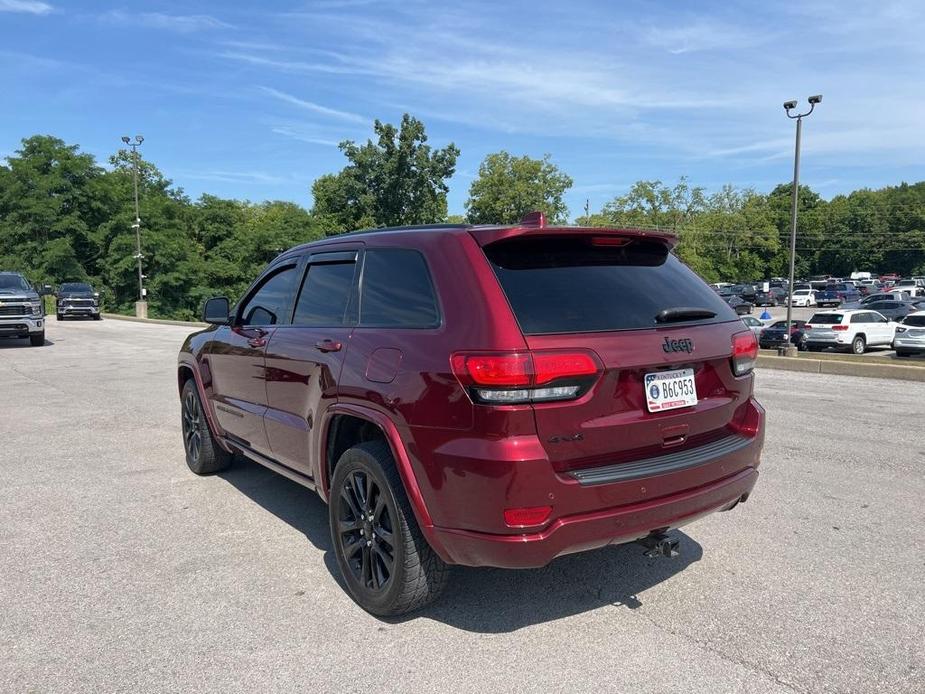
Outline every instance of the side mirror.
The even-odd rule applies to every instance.
[[[209,299],[205,302],[202,314],[202,320],[207,323],[215,325],[226,325],[230,323],[230,319],[229,315],[230,311],[229,300],[225,297],[215,297]]]

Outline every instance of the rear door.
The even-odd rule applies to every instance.
[[[268,405],[265,416],[265,424],[272,457],[287,466],[313,478],[315,461],[311,459],[312,452],[320,450],[321,425],[327,408],[336,402],[338,384],[351,333],[356,322],[356,304],[355,300],[358,249],[314,253],[308,257],[306,268],[296,299],[291,324],[277,330],[269,341],[266,357],[266,388]]]
[[[746,330],[734,311],[657,239],[581,234],[557,236],[527,236],[503,240],[484,248],[531,350],[591,350],[602,361],[603,375],[590,391],[576,400],[533,404],[538,434],[553,465],[560,470],[617,462],[668,449],[682,449],[728,436],[738,407],[751,395],[751,378],[735,378],[730,363],[733,336]],[[655,411],[649,402],[651,394],[677,387],[660,379],[672,375],[692,377],[697,392],[693,404]],[[687,400],[689,393],[680,391],[681,400]]]

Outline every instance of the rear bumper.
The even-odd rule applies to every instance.
[[[36,316],[32,317],[6,317],[0,318],[0,337],[25,337],[31,334],[43,332],[44,328],[45,320],[43,316]]]
[[[495,462],[471,466],[465,475],[459,463],[443,483],[454,488],[453,498],[464,498],[466,503],[449,515],[449,503],[434,508],[434,523],[428,530],[428,538],[442,559],[453,564],[510,568],[531,568],[544,566],[559,556],[640,539],[656,531],[679,527],[716,511],[728,509],[749,495],[756,483],[764,434],[764,409],[752,399],[747,404],[749,429],[700,446],[678,451],[668,450],[649,458],[560,473],[551,472],[548,461],[523,458],[510,464]],[[472,526],[500,518],[504,508],[538,506],[545,503],[553,507],[550,520],[543,526],[518,531],[501,526],[496,530]],[[479,479],[475,472],[487,464],[491,477]],[[510,467],[512,475],[501,472]]]
[[[534,568],[544,566],[557,557],[567,554],[599,548],[607,545],[627,543],[644,537],[655,531],[679,527],[707,515],[731,507],[748,496],[757,481],[758,473],[755,468],[748,468],[732,476],[709,485],[667,497],[576,516],[560,518],[542,532],[512,536],[493,535],[462,530],[434,528],[434,533],[452,563],[473,566],[489,566],[505,568]]]

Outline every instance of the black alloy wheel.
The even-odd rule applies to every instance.
[[[202,449],[202,415],[197,396],[193,389],[186,389],[182,405],[182,425],[184,445],[188,460],[198,460]]]
[[[233,454],[225,450],[215,442],[211,433],[194,379],[190,378],[185,383],[181,393],[181,425],[186,461],[191,471],[198,475],[209,475],[225,469],[230,465],[233,459]]]
[[[394,519],[387,498],[379,484],[369,472],[358,469],[350,472],[341,487],[337,505],[337,531],[339,535],[342,557],[354,580],[365,589],[374,593],[381,593],[387,590],[393,578],[395,559]]]

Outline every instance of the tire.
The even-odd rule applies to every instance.
[[[102,320],[101,319],[101,315],[99,314],[93,314],[93,320],[98,321]]]
[[[335,466],[329,501],[329,518],[334,552],[349,595],[363,609],[376,616],[396,616],[416,610],[435,600],[444,589],[449,577],[449,568],[432,550],[418,526],[387,443],[382,441],[360,443],[344,452]]]
[[[63,322],[64,318],[63,314],[57,313],[56,316],[57,321],[62,322]]]
[[[851,351],[853,354],[860,355],[865,353],[866,349],[866,341],[863,335],[858,335],[853,339],[851,346]]]
[[[36,347],[45,345],[45,334],[44,329],[42,332],[35,334],[29,334],[30,342],[31,346]]]
[[[895,350],[895,353],[897,357],[908,357],[912,355],[912,352],[907,351],[903,350]]]
[[[216,442],[209,428],[194,380],[190,378],[185,382],[181,395],[181,428],[187,465],[194,474],[201,475],[213,474],[228,468],[234,456],[220,447]]]

